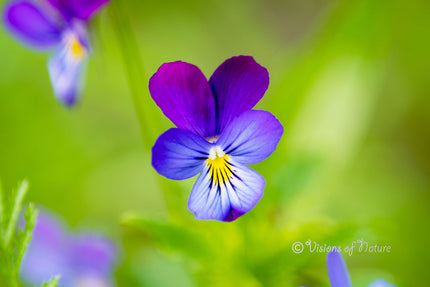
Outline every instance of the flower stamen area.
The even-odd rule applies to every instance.
[[[209,168],[209,172],[210,176],[215,183],[223,183],[230,180],[233,174],[232,170],[231,165],[228,161],[230,157],[218,146],[214,146],[216,147],[212,147],[209,153],[209,157],[207,161],[207,164]]]
[[[211,137],[205,139],[210,143],[216,143],[217,139],[218,141],[219,136],[215,136]]]

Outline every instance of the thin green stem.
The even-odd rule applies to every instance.
[[[142,57],[141,59],[139,48],[130,23],[122,5],[123,1],[113,1],[108,10],[116,34],[122,57],[126,76],[133,100],[134,106],[139,122],[144,145],[146,150],[149,151],[151,147],[150,143],[155,140],[153,128],[150,124],[148,104],[145,99],[149,99],[149,91],[146,85],[142,85],[142,83],[148,83],[148,79],[144,71]]]
[[[125,11],[123,6],[126,1],[113,1],[108,9],[110,18],[114,27],[123,60],[125,72],[129,86],[137,116],[139,121],[144,147],[147,152],[151,152],[151,145],[155,140],[156,136],[155,125],[151,124],[149,104],[150,96],[148,86],[149,80],[144,71],[143,64],[140,54],[137,41],[133,31],[132,26],[129,21],[129,16]],[[181,188],[175,183],[167,181],[161,177],[158,182],[164,198],[166,206],[170,215],[179,215],[177,208],[177,200],[180,193],[177,191]]]

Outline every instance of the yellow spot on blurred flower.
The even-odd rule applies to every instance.
[[[82,45],[77,37],[73,37],[70,41],[69,45],[70,51],[74,58],[78,59],[82,59],[85,56],[86,52],[86,48]]]

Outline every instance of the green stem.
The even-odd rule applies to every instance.
[[[151,113],[149,107],[149,100],[147,103],[146,99],[150,99],[148,84],[149,80],[144,71],[143,64],[137,42],[131,25],[129,21],[129,14],[127,14],[121,4],[125,3],[125,1],[113,1],[109,7],[109,15],[114,27],[123,60],[125,72],[132,96],[135,109],[138,118],[143,139],[143,143],[146,151],[151,152],[151,145],[155,140],[157,133],[154,129],[155,125],[150,123],[151,119],[148,117]],[[180,188],[177,183],[171,181],[167,182],[164,178],[159,178],[158,183],[162,191],[167,209],[170,215],[179,215],[180,213],[177,208],[178,201],[180,194]]]
[[[146,151],[149,151],[151,147],[150,143],[155,140],[153,127],[149,123],[150,119],[149,118],[150,112],[145,99],[149,97],[149,89],[141,83],[148,83],[148,79],[144,71],[142,60],[136,39],[135,39],[131,24],[128,20],[128,16],[121,5],[122,1],[113,1],[109,7],[109,15],[114,27],[122,57],[127,80],[133,100],[134,106],[139,122],[143,139],[143,143]]]

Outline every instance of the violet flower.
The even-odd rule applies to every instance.
[[[95,234],[85,233],[73,235],[66,232],[62,223],[54,217],[45,212],[40,212],[33,234],[33,237],[25,254],[21,267],[21,271],[20,275],[23,281],[33,286],[41,286],[42,282],[47,281],[52,277],[57,275],[61,276],[59,286],[64,287],[107,287],[114,286],[112,275],[117,255],[116,249],[112,242],[103,236]]]
[[[188,202],[188,207],[198,219],[226,221],[232,221],[251,210],[262,197],[265,185],[264,178],[245,164],[256,164],[265,159],[275,150],[283,132],[283,127],[273,115],[266,111],[251,110],[263,96],[269,85],[268,71],[249,56],[237,56],[229,59],[219,66],[208,82],[198,67],[181,61],[163,64],[149,81],[150,92],[154,100],[164,113],[178,128],[169,129],[158,138],[152,150],[152,163],[157,172],[170,179],[181,180],[200,174],[193,187]]]
[[[57,99],[67,106],[71,106],[75,104],[79,96],[82,85],[82,73],[91,50],[87,30],[87,23],[90,19],[108,0],[43,0],[36,2],[29,0],[15,0],[6,4],[3,15],[3,21],[7,29],[18,39],[34,49],[47,50],[56,50],[48,62],[48,69],[54,92]]]
[[[340,252],[334,250],[328,253],[327,258],[327,265],[328,273],[330,281],[332,287],[352,287],[352,286],[348,270],[343,258]],[[380,280],[375,281],[368,286],[370,287],[397,287],[381,279]]]

